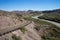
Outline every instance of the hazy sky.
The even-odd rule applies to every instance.
[[[60,0],[0,0],[0,9],[2,10],[6,10],[10,11],[15,10],[47,10],[56,9],[60,8]]]

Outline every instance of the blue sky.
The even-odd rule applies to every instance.
[[[56,9],[60,8],[60,0],[0,0],[0,10],[5,10],[9,11],[16,10],[49,10]]]

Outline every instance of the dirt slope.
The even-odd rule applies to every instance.
[[[24,30],[22,31],[21,29],[18,29],[14,31],[8,33],[4,35],[0,36],[0,40],[15,40],[11,37],[15,34],[17,37],[18,35],[21,39],[22,40],[41,40],[41,38],[37,32],[34,28],[35,26],[34,22],[30,22],[30,24],[24,26],[26,30],[24,34],[23,32],[24,32]],[[1,12],[0,19],[0,31],[1,33],[4,29],[5,32],[5,28],[7,31],[8,27],[10,31],[12,29],[10,28],[17,27],[19,24],[20,26],[25,24],[29,22],[29,21],[23,19],[19,19],[15,16],[17,15],[11,14],[12,15],[8,14],[10,15],[5,15],[4,13],[4,16]],[[19,17],[19,16],[18,15],[18,17]],[[1,30],[2,30],[2,31],[1,32]]]
[[[0,40],[5,40],[6,39],[13,40],[12,37],[13,33],[14,34],[18,36],[21,36],[19,37],[23,40],[41,40],[41,38],[38,34],[36,30],[34,29],[35,25],[34,27],[34,22],[30,23],[29,25],[25,26],[25,27],[27,31],[24,33],[20,30],[17,30],[7,34],[2,36],[1,38],[0,36]]]

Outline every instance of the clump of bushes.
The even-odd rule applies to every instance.
[[[22,40],[20,36],[15,36],[17,35],[13,34],[12,37],[13,40]]]
[[[43,40],[60,40],[60,28],[55,26],[51,26],[53,27],[49,27],[49,28],[45,30],[49,33],[47,34],[45,33],[41,36]],[[47,31],[48,30],[50,31]]]
[[[37,27],[33,27],[38,31],[40,30],[40,26],[35,26]]]
[[[7,38],[5,38],[5,40],[10,40]]]
[[[32,21],[33,19],[30,17],[23,17],[24,20]]]
[[[37,24],[34,25],[37,27],[34,27],[39,33],[41,29],[42,33],[42,35],[40,35],[42,39],[43,40],[60,40],[60,27],[57,27],[56,25],[42,21],[38,20],[33,21]],[[49,26],[46,26],[47,24]],[[43,26],[41,26],[42,24]],[[45,26],[44,26],[44,25],[45,25]]]
[[[21,27],[20,29],[24,34],[26,32],[26,28],[25,27]]]
[[[20,19],[21,21],[22,15],[21,14],[16,14],[16,15],[19,21]]]
[[[44,35],[40,37],[43,39],[41,40],[59,40],[55,37],[51,37]]]

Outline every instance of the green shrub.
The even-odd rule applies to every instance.
[[[45,33],[41,36],[43,40],[59,40],[60,38],[60,28],[55,26],[51,26],[53,27],[48,27],[50,28],[46,29],[46,32],[48,32],[48,34]],[[50,31],[47,31],[48,30]]]
[[[51,37],[44,35],[40,37],[43,39],[41,40],[57,40],[57,38],[55,37]]]
[[[36,26],[35,28],[38,32],[40,30],[40,26]]]
[[[19,21],[20,19],[21,21],[22,15],[18,14],[17,14],[16,15]]]
[[[26,30],[26,28],[25,27],[21,27],[20,29],[24,34]]]
[[[17,36],[14,34],[13,33],[12,38],[14,40],[23,40],[19,37],[21,36]]]
[[[5,38],[5,40],[10,40],[7,38]]]

